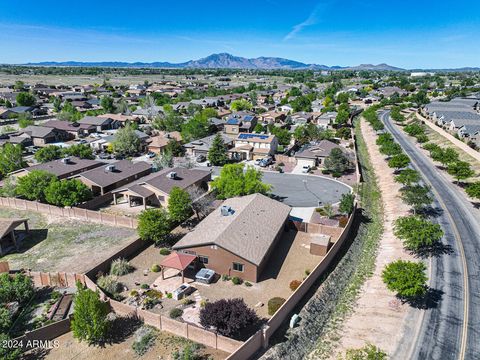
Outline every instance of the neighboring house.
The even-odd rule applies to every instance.
[[[76,122],[63,121],[57,120],[49,120],[43,124],[43,126],[56,129],[67,132],[69,134],[74,138],[79,138],[87,136],[91,133],[96,131],[96,127],[94,125],[80,124]]]
[[[96,140],[92,141],[88,144],[96,151],[103,151],[107,150],[110,145],[114,142],[115,138],[115,134],[111,135],[101,136]],[[149,135],[139,130],[134,130],[135,133],[140,140],[141,142],[140,151],[144,151],[147,145],[147,140],[151,138],[150,137]]]
[[[271,124],[277,123],[284,122],[286,118],[286,113],[284,112],[270,111],[271,112],[266,112],[259,115],[260,120],[264,123]]]
[[[94,195],[103,195],[122,186],[151,173],[152,169],[150,164],[142,161],[134,163],[128,160],[122,160],[82,173],[77,178],[91,189]]]
[[[175,187],[185,190],[191,189],[194,185],[204,190],[208,190],[208,183],[211,179],[211,172],[208,170],[179,168],[167,168],[155,173],[150,174],[113,192],[115,204],[119,195],[126,197],[129,204],[132,205],[132,200],[136,203],[138,199],[145,209],[147,205],[164,207],[168,206],[169,197],[172,189]]]
[[[26,175],[34,170],[41,170],[46,171],[54,175],[59,179],[63,179],[71,177],[79,174],[86,171],[105,165],[104,163],[98,161],[87,159],[81,159],[77,157],[66,157],[64,158],[55,160],[44,163],[31,166],[27,168],[21,169],[11,173],[10,175],[14,175],[16,177],[21,177]]]
[[[97,116],[85,116],[85,117],[78,121],[78,123],[85,125],[93,125],[96,127],[96,131],[98,132],[102,132],[103,130],[107,130],[114,129],[118,128],[120,124],[119,122],[110,118],[101,117]]]
[[[246,196],[227,199],[222,206],[211,213],[190,232],[174,245],[173,249],[179,252],[196,255],[199,262],[205,267],[214,270],[217,274],[239,277],[247,281],[258,282],[262,273],[266,266],[270,256],[274,251],[277,244],[285,230],[290,210],[289,206],[260,194],[254,194]]]
[[[207,156],[209,150],[216,135],[217,134],[213,134],[204,138],[195,140],[188,143],[184,145],[187,155],[197,157],[198,155],[202,155]],[[234,140],[228,136],[220,132],[220,135],[227,148],[231,148],[234,144]]]
[[[149,119],[150,119],[156,116],[161,113],[165,113],[162,106],[151,106],[153,107],[145,108],[139,108],[134,111],[133,111],[132,115],[138,117],[143,117]]]
[[[339,148],[344,152],[344,148],[328,140],[322,140],[314,145],[307,145],[294,155],[297,161],[297,165],[315,167],[323,163],[326,157],[328,157],[332,149]]]
[[[316,100],[311,103],[312,111],[315,112],[321,112],[324,107],[322,101],[320,100]]]
[[[169,142],[169,141],[174,140],[178,142],[182,142],[182,137],[180,133],[181,132],[175,131],[173,132],[160,132],[160,134],[156,136],[150,138],[150,141],[147,146],[149,152],[152,152],[158,154],[162,152]]]
[[[278,144],[278,139],[273,135],[269,135],[250,133],[241,133],[235,140],[235,147],[229,150],[231,158],[238,160],[253,160],[263,158],[267,156],[273,156],[277,150]]]
[[[203,99],[195,100],[191,100],[190,103],[196,105],[202,106],[204,108],[211,107],[215,107],[220,106],[224,104],[224,102],[218,98],[205,98]]]
[[[0,119],[8,119],[16,115],[17,114],[9,109],[0,109]]]
[[[233,114],[227,119],[225,123],[224,130],[225,134],[233,137],[237,137],[239,133],[251,133],[257,123],[257,118],[253,113],[247,112],[238,112]]]
[[[315,114],[313,118],[312,122],[318,126],[324,129],[328,128],[332,124],[334,123],[337,115],[337,112],[325,112],[327,113]]]
[[[313,119],[313,114],[309,112],[297,112],[295,113],[294,113],[289,116],[291,121],[294,123],[292,124],[305,124],[309,122]]]
[[[58,142],[62,142],[67,140],[71,137],[66,131],[49,127],[31,125],[19,131],[19,135],[25,135],[31,138],[33,145],[41,147],[45,146],[52,143]]]

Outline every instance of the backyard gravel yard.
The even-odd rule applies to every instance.
[[[58,217],[46,216],[37,212],[18,210],[0,207],[0,218],[28,218],[30,231],[22,242],[19,252],[10,254],[0,259],[8,260],[12,269],[29,268],[35,271],[61,271],[82,273],[88,270],[135,239],[136,231],[132,229],[113,227],[77,220]]]

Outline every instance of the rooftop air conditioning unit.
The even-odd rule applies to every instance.
[[[167,178],[172,179],[176,179],[177,175],[177,173],[172,171],[173,172],[170,172],[167,174]]]
[[[108,172],[113,172],[115,169],[115,165],[111,164],[109,166],[108,164],[105,168],[105,171]]]
[[[223,216],[229,216],[233,214],[234,212],[232,208],[230,206],[222,205],[220,209],[222,217]]]
[[[66,158],[62,158],[61,161],[63,164],[69,164],[70,162],[70,158],[68,157],[64,157]]]

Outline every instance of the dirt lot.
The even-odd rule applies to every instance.
[[[178,337],[165,332],[158,332],[158,336],[155,344],[145,355],[138,357],[133,351],[131,347],[135,337],[132,335],[122,342],[107,345],[104,347],[99,347],[89,346],[84,343],[79,342],[73,338],[72,331],[59,337],[59,348],[53,349],[46,353],[44,359],[49,360],[88,360],[92,359],[113,360],[125,360],[138,359],[147,360],[172,359],[172,354],[191,342],[183,338]],[[209,355],[214,360],[219,360],[224,359],[229,355],[219,350],[206,347],[201,350],[206,359]]]
[[[1,260],[9,260],[11,269],[28,268],[37,271],[56,271],[83,272],[89,269],[130,242],[136,237],[136,233],[133,229],[109,227],[104,225],[59,217],[45,216],[37,212],[18,210],[0,207],[0,217],[8,218],[17,217],[28,218],[30,230],[28,234],[18,234],[25,237],[21,245],[20,252],[7,255]]]
[[[362,120],[362,133],[365,139],[381,192],[384,206],[384,233],[381,240],[374,273],[370,279],[364,285],[359,299],[356,304],[355,311],[344,324],[340,343],[335,354],[332,354],[332,359],[336,359],[338,354],[344,353],[346,349],[363,347],[366,343],[375,344],[388,353],[392,352],[396,347],[397,342],[402,336],[403,323],[409,309],[408,304],[402,304],[393,293],[387,290],[381,278],[381,273],[385,265],[390,262],[399,259],[413,260],[411,256],[404,251],[401,241],[393,235],[393,223],[398,217],[406,215],[409,209],[398,196],[400,186],[394,180],[392,171],[384,160],[384,156],[379,153],[374,132],[366,122]]]

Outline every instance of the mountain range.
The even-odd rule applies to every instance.
[[[213,54],[207,57],[182,63],[158,62],[144,63],[146,62],[78,62],[74,61],[58,62],[53,61],[21,64],[32,66],[52,66],[75,67],[106,67],[129,68],[165,68],[180,69],[185,68],[208,69],[253,69],[272,70],[276,69],[297,70],[303,70],[307,69],[316,70],[381,70],[402,71],[403,69],[384,64],[373,65],[371,64],[364,64],[357,66],[349,67],[331,66],[312,64],[308,64],[283,58],[273,57],[268,57],[248,58],[236,56],[226,53],[221,53],[217,54]]]

